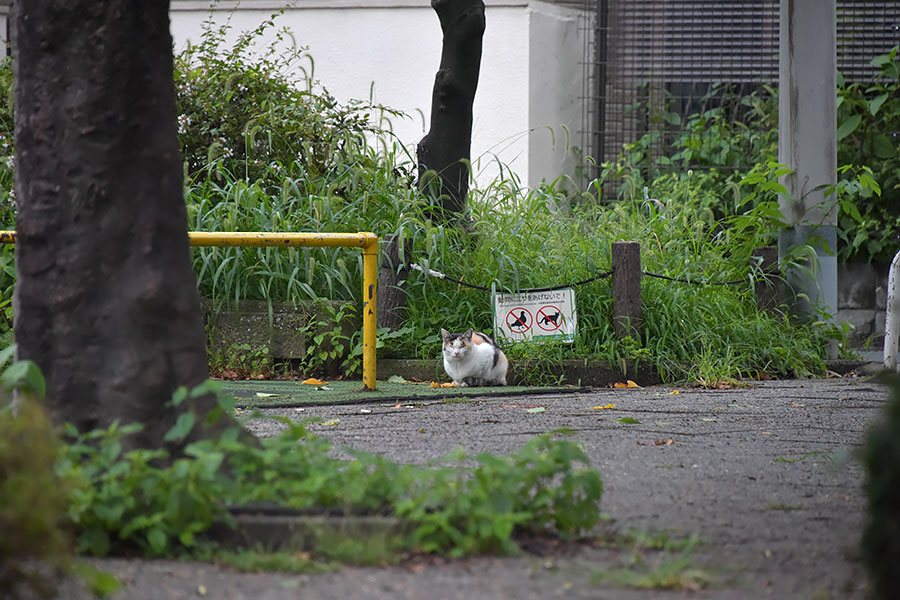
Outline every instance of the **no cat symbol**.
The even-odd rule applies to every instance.
[[[507,327],[512,331],[516,331],[522,333],[527,332],[531,327],[531,315],[529,311],[518,306],[509,312],[506,318]]]
[[[564,318],[561,311],[558,307],[551,305],[547,305],[538,310],[537,315],[537,321],[538,325],[542,330],[550,332],[555,331],[562,325]]]

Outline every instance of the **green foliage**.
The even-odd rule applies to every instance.
[[[0,474],[0,556],[0,588],[13,597],[54,597],[59,575],[70,571],[73,563],[69,547],[69,538],[63,527],[67,501],[67,483],[53,472],[58,450],[58,441],[39,400],[43,390],[43,380],[36,366],[29,362],[19,362],[4,370],[0,380]],[[15,388],[22,393],[11,406],[11,394]],[[3,364],[10,358],[12,347],[3,353]]]
[[[855,170],[843,177],[852,183],[846,187],[845,200],[840,204],[839,231],[843,244],[838,253],[842,260],[865,261],[888,264],[900,247],[900,55],[900,46],[895,46],[889,53],[872,59],[872,65],[880,67],[880,73],[871,83],[846,85],[839,78],[838,99],[839,129],[838,164],[865,166],[865,171]]]
[[[175,57],[175,80],[180,144],[189,178],[220,177],[222,172],[236,174],[250,181],[278,182],[280,171],[286,170],[295,176],[317,177],[342,170],[347,163],[357,160],[366,146],[366,134],[382,132],[370,122],[375,115],[382,119],[397,113],[373,104],[352,103],[340,106],[326,91],[317,91],[313,77],[314,61],[305,48],[297,46],[289,30],[276,27],[277,12],[252,30],[240,33],[232,44],[226,41],[231,24],[217,25],[210,20],[205,21],[199,43],[189,47]]]
[[[891,391],[891,398],[886,407],[885,418],[867,434],[864,445],[860,451],[860,456],[865,472],[864,488],[868,499],[865,525],[861,545],[863,562],[868,570],[872,587],[872,597],[876,600],[886,600],[895,596],[900,582],[900,502],[900,381],[893,375],[888,381]]]
[[[333,304],[322,302],[315,304],[318,314],[312,317],[302,331],[306,335],[307,345],[306,355],[301,359],[301,368],[304,372],[312,374],[333,372],[336,365],[340,363],[342,372],[348,375],[356,374],[361,370],[362,360],[362,344],[353,345],[353,337],[358,338],[361,334],[358,330],[359,323],[356,317],[356,306],[350,303],[342,303],[336,309]]]
[[[186,551],[203,552],[198,535],[226,516],[225,505],[250,505],[260,502],[301,509],[314,508],[380,514],[392,513],[414,525],[404,548],[461,555],[480,551],[515,552],[514,534],[525,531],[552,532],[571,537],[589,530],[598,521],[602,482],[578,444],[541,435],[509,458],[480,454],[473,469],[463,465],[471,461],[460,450],[449,457],[456,465],[424,467],[397,464],[377,455],[347,449],[354,460],[334,460],[329,442],[311,433],[306,424],[277,418],[285,427],[281,435],[249,444],[234,426],[217,438],[188,443],[182,456],[172,461],[164,449],[122,452],[122,437],[139,430],[140,425],[118,426],[81,434],[68,428],[72,441],[64,447],[57,470],[74,483],[68,515],[78,530],[78,550],[98,555],[133,548],[148,556],[170,555]],[[184,440],[200,419],[188,412],[183,413],[167,436],[167,440]],[[190,391],[180,390],[173,399],[179,405],[188,396],[210,393],[209,383]],[[233,403],[221,396],[219,413],[230,412]]]
[[[209,358],[209,366],[211,375],[228,379],[263,379],[271,377],[275,374],[274,362],[272,358],[268,347],[253,348],[250,344],[244,343],[240,344],[233,344],[226,350],[211,351]]]

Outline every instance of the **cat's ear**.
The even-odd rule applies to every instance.
[[[463,337],[470,338],[471,338],[474,332],[474,330],[475,329],[471,328],[467,330],[465,334],[463,334]]]
[[[446,329],[442,328],[441,331],[442,340],[446,342],[450,334]]]

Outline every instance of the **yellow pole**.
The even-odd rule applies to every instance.
[[[190,245],[195,246],[229,246],[340,247],[361,247],[363,252],[363,385],[366,390],[376,390],[376,326],[378,237],[374,234],[366,232],[354,233],[280,233],[255,232],[189,232]],[[0,231],[0,243],[16,243],[16,231]]]
[[[363,387],[367,390],[376,390],[376,323],[378,238],[374,234],[366,233],[367,242],[363,249]]]

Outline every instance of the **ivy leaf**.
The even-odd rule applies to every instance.
[[[862,119],[862,115],[858,114],[854,114],[843,121],[839,126],[837,130],[837,140],[839,141],[851,134],[857,129]]]
[[[889,97],[889,93],[884,93],[872,99],[869,103],[869,111],[871,115],[875,116],[883,104]]]

